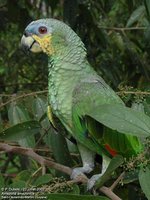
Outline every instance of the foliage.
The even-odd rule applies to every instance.
[[[0,101],[0,141],[11,146],[19,146],[21,151],[28,148],[33,148],[35,152],[44,158],[56,161],[64,165],[72,167],[79,165],[81,161],[74,141],[67,140],[61,136],[66,134],[63,128],[59,126],[59,134],[51,125],[46,115],[47,105],[47,58],[43,54],[37,55],[30,54],[26,55],[21,51],[19,46],[21,37],[25,27],[32,20],[45,17],[53,17],[64,21],[69,24],[78,34],[82,39],[86,46],[88,53],[88,60],[95,69],[117,92],[128,106],[132,106],[137,114],[133,116],[123,118],[122,114],[122,109],[117,108],[120,119],[118,127],[122,125],[128,129],[131,121],[136,123],[129,129],[142,140],[144,147],[143,153],[129,159],[121,158],[114,158],[111,163],[106,172],[96,187],[113,185],[114,182],[122,172],[125,172],[124,179],[118,179],[119,184],[115,188],[115,192],[121,199],[150,199],[149,186],[150,168],[149,139],[145,139],[150,133],[149,121],[150,113],[150,62],[149,58],[150,54],[150,4],[148,0],[126,0],[128,1],[118,0],[54,0],[49,1],[43,0],[12,0],[2,0],[0,3]],[[9,152],[1,151],[0,158],[0,188],[39,188],[43,190],[48,199],[96,199],[109,199],[103,196],[101,189],[101,196],[97,197],[86,191],[86,186],[83,184],[79,185],[69,180],[69,176],[63,173],[44,165],[40,164],[32,158],[9,149]],[[98,159],[94,174],[101,168],[101,159]],[[110,122],[107,121],[107,116],[103,116],[103,120],[110,124],[111,128],[115,122],[115,118]],[[138,111],[142,112],[139,115],[143,116],[143,121],[138,121]],[[111,107],[109,110],[111,115],[115,108]],[[38,190],[35,195],[41,195]],[[144,138],[142,134],[142,128],[144,131]],[[145,119],[144,113],[148,115]],[[140,135],[138,127],[140,128],[141,133]],[[102,111],[107,111],[104,107]]]

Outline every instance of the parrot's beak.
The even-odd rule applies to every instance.
[[[33,37],[31,36],[33,35],[27,36],[23,35],[21,39],[21,48],[25,51],[30,51],[36,53],[38,53],[42,51],[41,47],[40,47],[39,43],[37,43]]]

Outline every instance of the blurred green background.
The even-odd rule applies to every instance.
[[[47,57],[42,54],[25,54],[20,48],[20,41],[25,28],[31,21],[41,18],[47,18],[52,17],[63,21],[70,25],[74,30],[82,39],[87,49],[89,61],[93,67],[115,91],[119,93],[125,102],[130,105],[134,102],[138,108],[150,116],[150,0],[0,0],[0,111],[0,130],[3,134],[0,139],[6,143],[13,145],[19,145],[23,147],[31,147],[37,150],[40,155],[47,158],[51,157],[60,163],[71,166],[76,166],[80,161],[77,149],[73,143],[66,141],[62,135],[55,134],[46,116],[47,102],[46,92],[47,88],[47,78],[48,74],[47,69]],[[26,157],[3,152],[0,156],[0,170],[2,174],[0,177],[0,187],[8,186],[15,187],[21,187],[42,186],[49,183],[52,189],[48,192],[71,192],[75,194],[87,194],[86,189],[75,185],[62,188],[53,187],[57,183],[61,184],[65,180],[60,178],[56,180],[54,179],[63,175],[52,169],[46,169],[44,174],[41,167],[34,161]],[[124,199],[136,200],[145,198],[137,180],[137,173],[135,169],[133,175],[129,174],[124,187],[119,187],[116,193]],[[120,170],[109,182],[110,183],[120,174]],[[62,134],[65,131],[60,128]],[[102,164],[99,161],[98,165]],[[44,91],[43,93],[37,91]]]
[[[149,59],[150,33],[149,22],[150,24],[149,1],[137,0],[106,0],[48,0],[12,0],[1,0],[0,5],[0,87],[1,93],[15,93],[19,91],[34,90],[39,90],[44,89],[47,85],[47,58],[43,55],[25,55],[19,48],[20,39],[27,24],[36,19],[50,17],[63,20],[71,26],[79,35],[81,37],[87,48],[89,61],[92,65],[104,78],[109,84],[116,89],[120,85],[126,86],[125,85],[137,87],[149,87],[147,83],[150,81],[150,63]],[[115,29],[116,26],[120,29]],[[136,29],[129,29],[133,27]]]

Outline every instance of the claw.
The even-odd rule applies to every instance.
[[[103,156],[102,171],[100,174],[93,175],[89,180],[87,184],[87,190],[91,190],[94,186],[98,179],[103,176],[106,171],[106,169],[107,169],[110,162],[110,158],[104,155]]]
[[[81,168],[75,168],[72,170],[71,179],[75,179],[79,176],[85,176],[85,174],[83,173]]]
[[[88,191],[92,189],[93,189],[94,186],[96,182],[102,175],[103,174],[95,174],[97,175],[93,175],[88,181],[87,185],[87,189]]]
[[[82,167],[75,168],[72,170],[71,179],[77,179],[78,176],[82,176],[82,177],[86,178],[85,173],[87,173],[87,174],[91,172],[93,170],[92,166],[91,168],[88,164],[86,164]]]

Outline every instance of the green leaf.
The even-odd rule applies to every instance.
[[[35,121],[26,121],[28,122],[24,122],[13,126],[0,132],[0,139],[3,140],[18,141],[23,138],[26,138],[27,134],[30,135],[38,133],[41,127],[39,122]]]
[[[3,189],[4,185],[4,179],[1,173],[0,176],[0,192],[2,187]]]
[[[148,0],[144,0],[144,2],[147,14],[149,20],[150,22],[150,1]]]
[[[4,181],[4,179],[1,173],[0,176],[0,195],[1,197],[2,189],[3,188],[5,187]]]
[[[139,169],[136,170],[127,172],[126,172],[124,177],[122,181],[123,183],[124,184],[129,184],[130,183],[138,180]]]
[[[145,112],[150,118],[150,103],[148,102],[144,102],[144,106]]]
[[[8,117],[11,125],[15,125],[26,121],[29,121],[30,119],[29,115],[26,109],[25,109],[21,106],[16,105],[16,102],[12,102],[10,106],[8,112]],[[21,146],[28,147],[34,147],[35,145],[35,139],[33,135],[28,136],[28,131],[25,138],[22,138],[18,141]]]
[[[3,127],[3,123],[1,115],[1,112],[0,115],[0,131],[2,131]]]
[[[33,185],[38,186],[45,184],[46,184],[52,180],[52,175],[50,174],[44,174],[46,175],[39,176],[35,181],[33,184]]]
[[[126,27],[130,27],[131,26],[136,22],[144,15],[145,7],[142,5],[138,7],[131,15],[128,21],[127,22]]]
[[[33,102],[32,107],[35,119],[36,119],[41,122],[40,123],[42,128],[41,127],[40,134],[43,136],[44,134],[44,138],[43,138],[45,143],[51,148],[50,136],[52,131],[51,125],[49,120],[47,116],[47,100],[43,97],[44,98],[40,97],[36,97]],[[45,135],[45,134],[45,130],[47,130],[46,133],[48,134]]]
[[[8,115],[9,121],[11,125],[15,125],[19,123],[26,122],[24,121],[29,121],[30,119],[30,118],[27,111],[20,106],[16,105],[16,103],[14,102],[12,103],[11,103],[9,108],[8,111]]]
[[[21,180],[17,181],[16,181],[9,185],[9,187],[14,188],[25,188],[26,186],[26,182]]]
[[[117,47],[120,51],[124,52],[125,48],[125,46],[122,35],[117,33],[115,33],[112,37],[112,42],[113,42],[115,47]]]
[[[150,200],[150,170],[147,166],[146,169],[141,168],[139,174],[139,181],[142,189],[145,195],[148,199],[149,200]]]
[[[66,140],[68,146],[69,152],[73,153],[77,153],[78,152],[77,145],[76,145],[73,143],[68,139],[66,139]]]
[[[143,112],[141,113],[146,113],[144,111],[144,107],[143,102],[138,102],[140,103],[136,102],[133,102],[132,105],[132,109],[136,111]]]
[[[123,157],[119,155],[114,157],[113,157],[106,171],[97,181],[95,185],[95,188],[98,188],[102,186],[106,181],[110,179],[112,172],[114,172],[124,161]]]
[[[73,162],[69,152],[66,140],[63,135],[58,133],[54,130],[53,133],[51,133],[50,137],[51,145],[54,157],[57,162],[64,165],[71,166],[72,166]],[[68,175],[65,174],[61,172],[57,172],[57,176],[63,176],[67,178],[68,178]]]
[[[100,196],[86,195],[79,195],[65,194],[50,194],[47,196],[48,200],[110,200],[106,197]]]
[[[133,135],[140,137],[146,137],[150,136],[150,117],[149,117],[143,113],[133,110],[122,105],[110,104],[106,104],[104,105],[99,107],[91,111],[88,115],[95,119],[106,126],[121,133]]]
[[[26,181],[30,178],[31,174],[31,171],[27,170],[24,170],[19,173],[17,175],[13,180],[14,182],[17,181],[21,180],[22,181]]]
[[[18,142],[20,146],[34,148],[36,143],[35,144],[35,140],[34,135],[29,135],[31,136],[26,135],[26,137],[19,140]]]
[[[47,100],[45,98],[37,97],[36,97],[33,102],[33,107],[32,105],[34,115],[36,120],[40,120],[41,118],[44,114],[45,112],[46,114],[47,108]]]
[[[73,184],[75,185],[72,185],[72,190],[68,193],[74,194],[78,194],[79,196],[80,192],[80,189],[78,185],[77,184]]]

